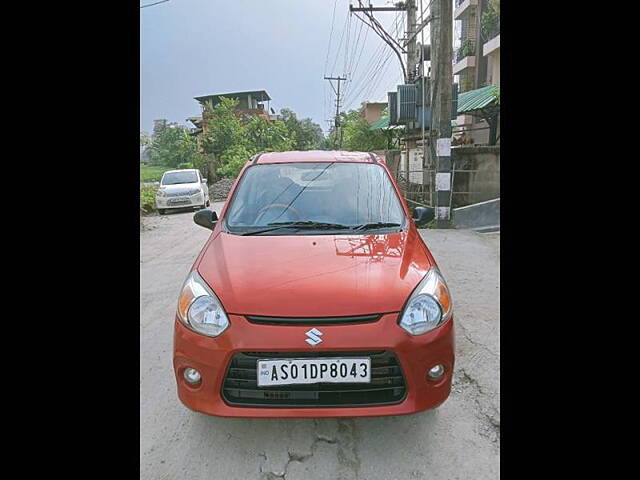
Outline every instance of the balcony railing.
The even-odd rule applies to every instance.
[[[500,26],[499,22],[493,25],[488,25],[485,29],[485,25],[482,26],[481,36],[483,43],[485,43],[496,37],[496,36],[500,34]]]
[[[455,63],[459,62],[464,58],[468,56],[475,56],[476,52],[476,47],[475,42],[469,40],[465,40],[462,44],[454,53],[454,57]]]
[[[482,14],[481,23],[481,38],[484,44],[485,43],[494,38],[500,34],[500,18],[499,9],[490,8]]]
[[[461,20],[465,16],[471,13],[471,12],[475,12],[478,2],[478,0],[455,0],[454,15],[454,20]]]

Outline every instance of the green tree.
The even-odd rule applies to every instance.
[[[235,177],[249,158],[257,153],[272,151],[305,150],[318,147],[323,139],[322,131],[318,125],[313,123],[310,119],[298,120],[294,112],[289,109],[282,109],[282,120],[270,121],[260,116],[251,116],[243,118],[236,110],[239,101],[222,97],[216,106],[205,105],[204,119],[206,123],[205,134],[202,139],[202,144],[205,154],[213,155],[217,174],[227,177]]]
[[[148,146],[151,144],[151,140],[150,136],[147,132],[141,131],[140,132],[140,145],[143,146]]]
[[[241,119],[235,114],[234,110],[237,106],[239,102],[237,100],[220,97],[220,102],[213,108],[209,105],[205,105],[205,109],[203,118],[207,125],[206,134],[202,140],[202,145],[205,153],[212,154],[218,156],[222,154],[231,147],[239,145],[247,146],[246,129]]]
[[[254,116],[247,121],[246,126],[247,138],[249,142],[250,149],[257,152],[264,151],[285,151],[295,149],[296,140],[295,139],[295,132],[291,132],[284,121],[268,121],[261,117]]]
[[[351,151],[367,151],[388,149],[393,140],[393,133],[378,130],[374,131],[370,130],[370,126],[364,118],[362,108],[341,113],[341,124],[343,141],[341,149]],[[341,133],[333,127],[327,139],[327,143],[330,148],[337,148],[339,143],[338,135]]]
[[[295,140],[295,149],[303,151],[316,149],[320,148],[321,144],[324,139],[322,128],[317,124],[313,122],[310,118],[299,120],[293,110],[284,107],[280,112],[283,121],[286,125],[289,131],[293,133]]]
[[[196,168],[201,167],[201,160],[196,147],[196,142],[185,127],[173,125],[159,131],[154,137],[150,147],[151,154],[150,158],[152,163],[171,167],[175,168],[179,165],[185,163],[192,165]]]
[[[226,150],[220,157],[221,165],[217,171],[218,175],[229,178],[235,178],[246,163],[254,153],[246,147],[242,145],[235,145]]]

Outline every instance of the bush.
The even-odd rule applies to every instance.
[[[217,169],[217,173],[222,176],[228,178],[236,178],[242,168],[252,155],[250,151],[243,146],[239,145],[235,145],[230,148],[220,156],[221,167]]]
[[[193,168],[193,165],[191,163],[187,162],[184,162],[177,165],[177,169],[189,169]]]
[[[170,167],[159,166],[153,165],[144,165],[140,164],[140,182],[159,182],[164,172],[171,169]]]
[[[158,188],[154,187],[140,186],[140,215],[147,215],[151,213],[156,210],[155,197]]]

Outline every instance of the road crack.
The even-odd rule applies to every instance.
[[[266,453],[262,452],[257,454],[265,459],[260,466],[260,480],[286,480],[289,468],[293,462],[303,463],[307,462],[314,457],[320,444],[336,445],[336,454],[339,464],[347,468],[353,472],[357,480],[361,465],[361,461],[358,454],[357,445],[357,435],[354,419],[339,419],[337,435],[335,437],[318,432],[319,423],[318,419],[314,419],[314,424],[313,441],[309,449],[309,453],[301,452],[291,449],[287,449],[288,459],[282,470],[278,469],[277,470],[265,471],[264,467],[268,459]]]
[[[469,397],[473,399],[476,406],[476,417],[480,422],[479,434],[499,446],[500,438],[500,417],[499,410],[492,406],[485,406],[481,400],[481,398],[488,396],[478,381],[463,368],[460,368],[454,378],[453,386],[463,388],[470,387],[474,393]]]
[[[499,359],[499,354],[498,354],[487,347],[487,346],[472,339],[467,330],[461,322],[457,322],[455,326],[459,328],[463,335],[466,340],[476,347],[480,348],[484,350],[491,355]]]

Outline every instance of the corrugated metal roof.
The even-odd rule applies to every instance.
[[[458,114],[460,114],[476,110],[481,109],[496,102],[496,95],[499,99],[500,89],[499,85],[489,85],[484,87],[466,92],[459,93],[458,98]]]
[[[382,117],[377,121],[373,123],[370,127],[370,130],[374,130],[385,129],[389,127],[389,116],[387,115]]]

